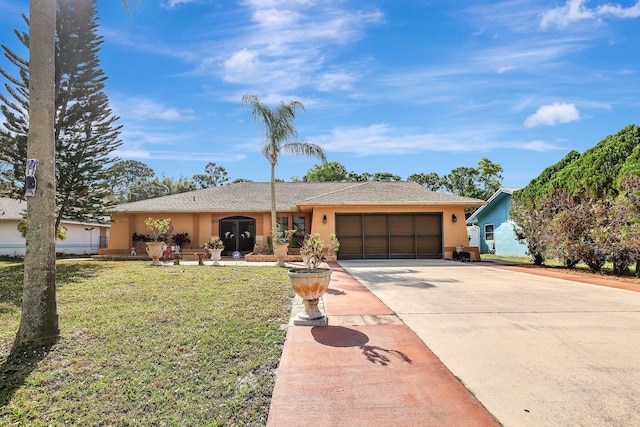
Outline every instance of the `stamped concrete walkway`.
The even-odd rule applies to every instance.
[[[329,291],[323,298],[324,308],[329,317],[329,325],[325,327],[294,326],[290,322],[278,372],[267,425],[272,427],[307,426],[499,426],[498,422],[440,361],[411,330],[362,284],[337,264],[332,264],[333,272]],[[293,316],[302,306],[296,305],[292,311]]]

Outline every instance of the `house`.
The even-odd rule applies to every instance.
[[[83,222],[68,220],[62,220],[62,224],[67,228],[67,238],[63,241],[56,241],[56,252],[67,254],[84,255],[97,254],[100,248],[106,247],[109,234],[110,225],[91,222]],[[26,241],[18,229],[18,224],[23,218],[27,208],[27,202],[8,198],[0,198],[0,255],[7,256],[24,256],[26,248]]]
[[[330,233],[336,233],[340,242],[339,259],[439,258],[450,257],[456,245],[468,246],[466,227],[463,220],[465,208],[478,207],[485,203],[481,200],[429,191],[416,182],[276,182],[277,223],[280,230],[295,229],[300,237],[310,233],[320,233],[322,239],[328,243]],[[228,185],[117,205],[112,212],[112,226],[108,249],[99,251],[102,256],[126,255],[135,244],[134,236],[147,233],[144,223],[145,218],[172,218],[173,233],[188,233],[191,239],[190,248],[198,248],[212,236],[219,236],[225,243],[224,255],[229,256],[235,251],[246,254],[266,245],[271,231],[271,195],[269,182],[241,182]]]
[[[523,257],[527,256],[527,246],[516,239],[512,221],[510,219],[510,214],[512,193],[520,188],[500,188],[497,192],[492,195],[485,205],[476,210],[466,221],[468,227],[471,242],[476,241],[474,234],[479,228],[479,245],[481,254],[494,253],[497,255]]]

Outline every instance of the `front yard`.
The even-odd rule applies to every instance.
[[[62,337],[50,351],[39,354],[10,354],[11,345],[19,324],[22,281],[22,265],[16,262],[0,261],[0,425],[265,425],[285,334],[281,325],[288,323],[293,292],[285,269],[274,267],[148,266],[149,262],[107,262],[66,260],[58,262],[58,311]]]

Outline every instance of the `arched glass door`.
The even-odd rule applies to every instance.
[[[239,216],[221,219],[219,225],[219,237],[224,241],[225,248],[222,254],[229,257],[235,251],[239,251],[243,255],[252,252],[255,244],[255,233],[256,223],[255,219]]]

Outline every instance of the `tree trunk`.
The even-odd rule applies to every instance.
[[[29,127],[27,153],[28,158],[37,160],[36,180],[37,186],[34,196],[27,197],[27,211],[26,252],[24,262],[24,283],[21,321],[13,347],[34,347],[52,344],[58,338],[59,330],[56,302],[55,229],[55,195],[56,191],[55,172],[54,116],[55,106],[55,87],[54,83],[55,57],[56,0],[30,0],[29,119]]]
[[[271,216],[272,230],[269,232],[272,233],[277,227],[276,213],[277,215],[276,208],[275,182],[275,163],[272,159],[271,164]]]

